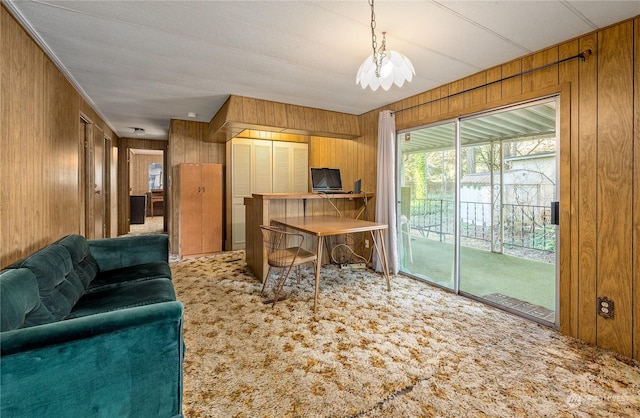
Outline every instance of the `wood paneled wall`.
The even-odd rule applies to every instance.
[[[207,140],[213,142],[225,142],[236,136],[246,129],[305,135],[314,135],[353,139],[360,134],[357,116],[343,113],[246,97],[231,95],[212,119],[208,128]]]
[[[149,164],[153,163],[164,164],[164,159],[162,155],[158,155],[140,154],[132,153],[130,157],[130,194],[135,195],[143,195],[149,192]],[[163,174],[164,172],[164,166],[163,168]]]
[[[632,334],[633,324],[633,265],[632,261],[633,237],[632,231],[634,186],[633,181],[633,123],[634,119],[633,86],[633,21],[598,32],[597,79],[597,88],[596,163],[595,201],[596,217],[596,296],[606,296],[615,301],[614,319],[606,319],[600,316],[596,316],[596,341],[598,346],[616,350],[630,356],[633,348]],[[640,189],[640,185],[636,185],[636,194]],[[640,344],[640,335],[636,340]]]
[[[174,190],[172,186],[171,175],[174,167],[181,163],[214,163],[223,165],[223,174],[225,170],[225,143],[218,143],[206,142],[209,124],[200,122],[172,119],[170,123],[168,145],[166,172],[169,177],[165,183],[165,221],[167,225],[170,238],[171,253],[177,253],[178,245],[178,237],[173,226],[177,220],[177,210],[172,204]]]
[[[640,39],[640,17],[634,21],[634,55],[635,59],[634,66],[634,133],[634,143],[633,147],[634,151],[633,164],[634,175],[633,184],[633,229],[633,243],[632,245],[634,257],[632,261],[633,265],[632,273],[634,280],[632,284],[633,288],[632,304],[634,309],[633,314],[633,321],[634,325],[633,334],[633,358],[640,360]]]
[[[256,139],[276,141],[287,142],[305,143],[309,143],[311,137],[307,135],[288,134],[266,131],[246,129],[239,133],[236,137],[243,138]]]
[[[110,138],[113,145],[117,145],[117,137],[66,79],[53,63],[11,15],[3,5],[0,10],[0,269],[69,233],[83,233],[84,208],[81,176],[83,172],[80,115],[85,115],[103,135]]]
[[[372,135],[368,139],[364,136],[353,140],[323,137],[311,137],[309,144],[309,167],[327,167],[340,169],[344,190],[352,190],[354,182],[358,179],[362,179],[362,192],[375,193],[376,182],[377,150],[377,138],[374,144],[370,139],[376,135]],[[374,124],[377,134],[377,114],[371,113],[362,117],[361,128],[370,131],[372,119],[376,119]],[[367,219],[372,220],[375,210],[375,203],[372,199],[368,203]]]

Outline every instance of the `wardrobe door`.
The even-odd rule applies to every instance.
[[[252,164],[251,169],[253,173],[253,186],[251,192],[254,193],[272,193],[272,141],[262,140],[253,140],[252,147]]]
[[[291,149],[290,180],[291,178],[289,192],[298,193],[305,193],[309,192],[308,178],[309,174],[308,161],[308,144],[304,143],[291,143]]]
[[[231,168],[232,172],[231,177],[231,214],[226,214],[231,216],[231,249],[243,249],[245,245],[245,216],[244,197],[251,197],[252,189],[252,147],[251,140],[234,138],[232,144]]]
[[[180,164],[179,169],[179,200],[180,210],[179,250],[180,256],[202,253],[202,225],[201,168],[200,164]]]
[[[283,142],[274,142],[273,145],[272,161],[273,165],[272,188],[273,193],[283,193],[290,192],[291,174],[291,148],[289,143]]]
[[[273,141],[273,145],[272,174],[273,193],[308,193],[308,145],[304,143],[284,142]]]
[[[222,251],[222,206],[223,202],[222,189],[222,165],[218,164],[202,164],[201,181],[202,186],[201,201],[202,227],[202,253],[209,253]]]

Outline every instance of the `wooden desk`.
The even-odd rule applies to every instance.
[[[314,309],[314,313],[317,309],[317,305],[319,289],[320,270],[322,264],[323,242],[323,238],[327,236],[361,232],[370,232],[374,247],[379,259],[382,263],[383,274],[386,280],[388,290],[391,290],[388,267],[385,249],[384,238],[382,231],[387,229],[388,225],[363,220],[348,218],[343,218],[332,216],[308,216],[306,217],[291,217],[287,218],[273,219],[270,223],[279,225],[312,235],[317,237],[317,260],[315,276]],[[376,234],[381,246],[379,249],[376,239]]]
[[[366,208],[367,204],[371,205],[374,195],[370,193],[364,194],[338,194],[326,195],[307,193],[270,193],[266,194],[253,194],[251,198],[244,198],[245,223],[236,225],[227,224],[227,250],[230,243],[234,242],[233,249],[237,240],[241,239],[246,252],[247,265],[254,275],[261,281],[265,281],[268,268],[266,249],[263,244],[260,225],[269,225],[272,219],[291,218],[302,216],[319,216],[326,215],[337,216],[338,209],[344,218],[355,218],[373,220],[368,218],[371,214]],[[315,251],[314,245],[316,240],[307,234],[303,248],[309,251]],[[366,258],[373,249],[357,248],[357,252]],[[229,212],[235,208],[228,207]],[[360,233],[364,235],[369,233]]]

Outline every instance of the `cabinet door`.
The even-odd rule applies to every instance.
[[[251,140],[239,138],[234,138],[232,144],[232,161],[231,166],[232,172],[231,181],[232,185],[231,196],[231,229],[232,240],[231,249],[243,249],[245,245],[245,216],[244,197],[250,197],[252,192],[252,144]]]
[[[308,192],[308,145],[303,143],[283,142],[273,142],[273,174],[272,181],[274,193],[304,193]]]
[[[201,208],[202,216],[202,228],[201,232],[202,240],[202,253],[220,252],[222,248],[222,165],[216,164],[202,164],[202,194]]]
[[[273,142],[273,165],[272,188],[274,193],[281,193],[290,192],[291,187],[290,185],[292,180],[291,175],[291,148],[289,143],[283,142]]]
[[[202,199],[201,192],[201,168],[199,164],[180,164],[179,186],[180,194],[180,238],[179,242],[180,250],[180,255],[198,254],[202,252],[202,244],[201,239],[202,231],[201,227],[202,223],[201,203]]]
[[[260,140],[253,140],[252,147],[252,159],[253,181],[252,193],[272,193],[272,141]]]
[[[291,175],[290,173],[291,181],[290,192],[297,193],[307,193],[309,190],[308,178],[309,174],[308,163],[308,144],[291,143]]]

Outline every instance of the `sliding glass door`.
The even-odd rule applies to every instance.
[[[456,178],[455,122],[423,128],[399,135],[398,140],[400,151],[400,186],[399,229],[400,233],[399,244],[403,271],[450,289],[454,289],[454,261],[455,245],[454,234]]]
[[[544,323],[556,324],[557,282],[556,275],[557,226],[552,221],[552,208],[557,200],[557,98],[549,98],[398,134],[399,176],[399,246],[403,272],[454,291]]]
[[[460,192],[460,291],[544,322],[555,322],[556,298],[556,279],[555,258],[557,227],[551,223],[551,209],[556,197],[557,176],[556,103],[552,100],[512,108],[471,118],[460,120],[460,134],[462,142]]]

